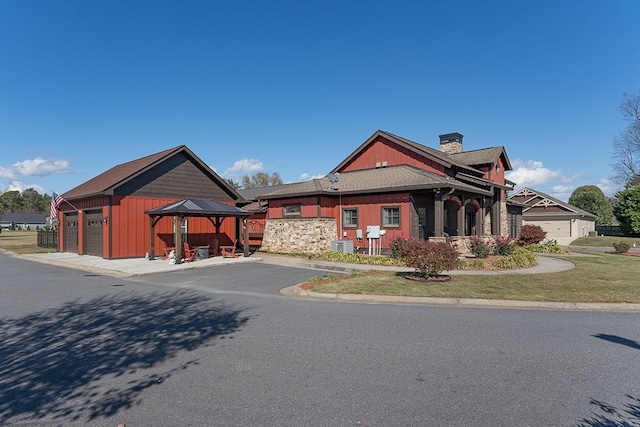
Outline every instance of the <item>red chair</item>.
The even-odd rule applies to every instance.
[[[192,249],[187,242],[183,242],[183,257],[185,262],[192,262],[197,260],[198,249],[196,248]]]
[[[164,260],[168,259],[169,255],[172,250],[175,251],[175,247],[169,247],[164,240],[161,240],[161,241],[163,245],[164,256],[160,259]]]
[[[233,245],[224,246],[220,246],[221,254],[223,258],[228,258],[226,257],[232,258],[236,258],[240,256],[235,254],[236,248],[237,240],[235,240]]]

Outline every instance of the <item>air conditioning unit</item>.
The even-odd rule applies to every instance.
[[[346,253],[353,253],[354,251],[354,242],[351,240],[335,240],[331,242],[331,247],[332,251],[334,251]]]

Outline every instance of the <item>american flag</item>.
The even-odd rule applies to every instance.
[[[49,218],[50,216],[50,223],[53,223],[56,218],[57,220],[58,210],[58,206],[62,203],[64,199],[60,196],[54,192],[52,192],[52,197],[51,202],[50,213]]]

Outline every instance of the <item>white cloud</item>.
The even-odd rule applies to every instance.
[[[538,161],[529,160],[525,162],[519,159],[517,159],[512,162],[513,170],[506,172],[506,178],[516,183],[516,188],[528,187],[535,188],[543,185],[561,176],[561,170],[553,171],[547,168],[545,168],[542,162]]]
[[[71,171],[69,161],[65,160],[52,160],[44,159],[40,157],[36,157],[36,158],[14,163],[13,165],[6,167],[0,166],[0,177],[12,180],[14,180],[19,176],[45,176],[53,174],[66,173],[70,173]]]
[[[562,182],[566,184],[567,184],[571,183],[580,178],[584,176],[584,173],[580,172],[571,176],[565,176],[561,177]]]
[[[21,181],[15,180],[11,182],[11,183],[6,191],[14,191],[16,190],[22,193],[25,189],[32,188],[36,191],[41,194],[47,194],[47,190],[39,185],[35,184],[27,184]]]
[[[554,185],[551,190],[550,195],[558,199],[565,201],[567,201],[573,192],[575,188],[574,186]]]
[[[31,176],[44,176],[59,173],[66,173],[70,172],[69,162],[66,160],[52,160],[44,159],[40,157],[35,157],[37,158],[14,163],[10,168],[16,175]]]
[[[221,176],[225,178],[237,180],[241,180],[244,175],[252,175],[258,172],[266,171],[263,162],[256,159],[243,158],[234,162],[233,166],[226,169],[221,175]]]
[[[318,179],[323,177],[326,175],[315,175],[313,176],[305,172],[306,173],[302,173],[298,178],[299,181],[306,181],[314,179]]]
[[[612,180],[603,178],[604,179],[600,179],[596,185],[602,190],[605,196],[610,197],[614,197],[617,192],[621,189],[619,185]]]
[[[0,178],[13,179],[17,178],[14,172],[11,168],[3,167],[0,166]]]

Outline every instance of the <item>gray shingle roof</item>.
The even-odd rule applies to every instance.
[[[212,177],[217,177],[217,174],[211,169],[188,148],[184,144],[176,147],[153,154],[115,166],[68,191],[60,195],[66,200],[73,200],[107,194],[111,190],[120,186],[156,165],[167,159],[180,153],[184,153],[190,158]],[[223,179],[216,179],[219,185],[228,193],[236,198],[240,195]]]
[[[369,169],[343,173],[339,175],[339,181],[333,184],[325,177],[283,187],[273,187],[273,191],[263,194],[263,199],[272,199],[301,196],[305,195],[332,194],[340,195],[351,194],[377,193],[407,190],[451,188],[489,195],[493,193],[448,177],[435,174],[407,165],[400,165],[383,168]]]
[[[590,218],[596,218],[597,216],[591,213],[539,191],[528,188],[524,188],[509,197],[511,199],[518,200],[530,207],[529,209],[525,209],[527,216],[544,215],[551,215],[551,214],[559,216],[576,214]],[[564,212],[555,212],[551,213],[542,211],[538,212],[534,210],[537,207],[545,205],[556,206],[564,210]]]
[[[194,199],[184,199],[179,201],[147,210],[144,213],[151,215],[177,215],[200,216],[250,216],[249,211],[225,204],[214,200]]]
[[[492,147],[468,151],[464,151],[460,153],[452,154],[450,156],[460,162],[473,166],[492,164],[496,162],[502,154],[504,156],[506,161],[505,170],[511,170],[512,168],[510,162],[506,154],[506,149],[502,146],[495,146],[497,147]]]

